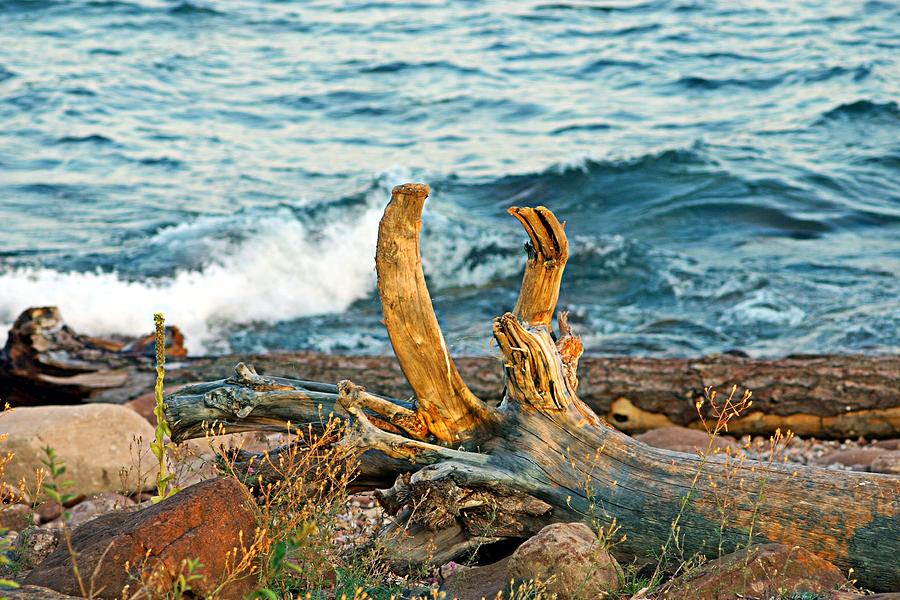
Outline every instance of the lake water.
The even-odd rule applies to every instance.
[[[148,332],[157,309],[185,331],[192,352],[304,349],[357,353],[389,352],[374,285],[373,256],[378,218],[394,183],[425,181],[433,187],[424,220],[423,251],[429,285],[451,349],[458,354],[490,354],[490,320],[514,305],[523,262],[523,231],[505,211],[510,205],[545,204],[568,222],[572,253],[560,300],[590,353],[689,356],[736,350],[758,357],[795,353],[898,352],[900,339],[900,10],[894,2],[554,1],[361,2],[1,0],[0,5],[0,323],[4,328],[29,305],[57,304],[75,329],[93,334]]]

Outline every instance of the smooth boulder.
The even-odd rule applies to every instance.
[[[133,595],[145,583],[160,593],[170,589],[179,573],[184,573],[184,561],[196,559],[202,566],[193,573],[202,577],[190,585],[201,598],[213,593],[220,600],[241,599],[256,585],[256,576],[247,572],[229,573],[228,565],[235,561],[234,549],[252,545],[256,528],[256,521],[246,489],[234,479],[212,479],[192,486],[157,504],[135,511],[124,510],[100,516],[76,528],[72,534],[72,543],[81,573],[94,573],[92,586],[95,598],[111,600],[120,597],[125,585]],[[62,593],[77,595],[80,589],[73,575],[71,557],[65,545],[61,545],[26,577],[25,583],[49,588]],[[228,579],[228,583],[219,590],[218,586]]]
[[[584,523],[558,523],[549,525],[518,547],[512,555],[496,563],[475,567],[464,567],[454,564],[442,567],[442,574],[451,566],[441,587],[447,598],[466,600],[496,599],[501,592],[504,597],[514,597],[535,586],[558,600],[595,600],[607,597],[620,588],[623,582],[623,572],[616,560],[601,545],[596,534]]]
[[[0,452],[14,452],[13,461],[6,467],[6,481],[18,481],[24,478],[29,490],[35,490],[35,471],[45,467],[43,461],[47,458],[45,447],[52,447],[59,460],[65,464],[66,471],[62,479],[73,482],[64,491],[76,494],[92,495],[104,492],[132,492],[151,488],[154,482],[148,471],[154,459],[148,447],[154,436],[154,430],[143,417],[125,406],[107,404],[85,404],[87,405],[22,407],[0,414],[0,434],[8,434],[7,440],[0,442]],[[143,477],[138,477],[139,465]]]
[[[558,600],[580,600],[590,598],[603,598],[611,592],[617,591],[623,582],[623,573],[618,563],[600,543],[595,532],[583,523],[556,523],[544,527],[539,533],[522,544],[511,556],[507,566],[510,578],[517,580],[533,580],[542,582],[549,593],[556,594]]]

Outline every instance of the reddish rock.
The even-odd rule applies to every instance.
[[[694,571],[670,581],[659,590],[657,597],[661,600],[671,600],[689,598],[696,600],[736,600],[740,598],[779,598],[804,592],[822,593],[832,591],[848,583],[838,567],[801,548],[778,544],[766,544],[733,553],[706,563]]]
[[[22,504],[11,504],[7,505],[0,505],[0,532],[7,531],[13,531],[20,532],[31,524],[31,509],[28,505]]]
[[[871,472],[896,475],[900,475],[900,450],[892,450],[884,453],[873,460],[870,466]]]
[[[134,339],[123,345],[118,351],[124,354],[140,355],[153,358],[156,354],[156,337],[154,332]],[[183,334],[177,326],[166,326],[165,331],[166,358],[183,358],[187,356],[187,350],[184,344],[185,339]],[[97,344],[97,338],[91,338]],[[116,344],[115,340],[107,343]]]
[[[601,598],[610,592],[618,590],[623,579],[623,573],[617,562],[605,549],[600,547],[596,534],[587,526],[582,523],[557,523],[546,526],[536,535],[521,545],[510,557],[507,568],[510,579],[527,581],[532,579],[543,583],[548,593],[555,594],[559,600],[579,600],[583,598]]]
[[[889,450],[881,448],[870,448],[851,448],[829,452],[815,460],[815,464],[822,466],[826,466],[834,464],[838,464],[849,467],[854,470],[863,471],[869,471],[874,460]]]
[[[710,443],[710,436],[704,431],[674,426],[655,429],[638,435],[634,438],[651,446],[669,450],[694,454],[700,451],[706,451]],[[729,436],[717,435],[713,440],[713,449],[724,450],[729,447],[736,449],[740,447],[736,440]]]
[[[233,479],[216,479],[199,483],[158,504],[136,511],[120,511],[101,516],[75,529],[72,534],[72,542],[78,557],[78,566],[82,573],[96,573],[94,580],[95,598],[107,599],[119,598],[124,587],[130,584],[130,593],[136,593],[136,582],[151,579],[162,588],[167,590],[186,559],[198,559],[203,566],[195,573],[204,578],[191,584],[195,592],[203,596],[215,589],[226,576],[226,554],[241,544],[241,536],[245,545],[252,543],[256,525],[254,514],[246,499],[244,488]],[[78,585],[73,576],[70,556],[65,547],[59,547],[29,574],[24,583],[47,587],[62,593],[78,594]],[[256,576],[245,574],[218,592],[216,597],[225,600],[241,598],[253,588],[256,582]]]

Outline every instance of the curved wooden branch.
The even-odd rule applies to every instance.
[[[532,326],[543,325],[550,326],[559,296],[559,290],[565,266],[568,259],[568,242],[563,227],[552,212],[544,206],[532,207],[513,207],[508,210],[509,214],[518,219],[529,235],[530,240],[526,245],[528,258],[518,300],[513,312],[521,319]]]
[[[422,268],[419,244],[422,210],[429,191],[428,185],[407,184],[393,188],[391,200],[380,223],[376,256],[378,288],[384,310],[384,321],[397,359],[418,400],[418,408],[431,433],[442,443],[455,444],[470,440],[484,434],[496,420],[494,412],[471,392],[462,379],[450,355],[435,315]]]
[[[339,402],[340,390],[336,385],[282,378],[259,376],[251,366],[240,363],[235,367],[235,375],[228,379],[186,386],[165,398],[166,419],[172,430],[172,440],[177,443],[187,439],[203,437],[209,432],[220,433],[232,433],[246,431],[261,431],[284,432],[288,422],[294,428],[311,426],[319,433],[331,415],[347,418],[348,414]],[[386,429],[413,435],[407,428],[415,431],[406,416],[414,413],[414,407],[408,402],[393,400],[365,393],[365,408],[372,413],[374,421]]]
[[[377,450],[392,458],[403,459],[415,464],[429,465],[442,460],[464,460],[476,463],[484,462],[487,456],[477,453],[463,452],[416,440],[412,440],[401,435],[385,431],[373,425],[364,411],[358,397],[346,391],[356,386],[349,382],[341,382],[342,391],[340,402],[346,411],[355,418],[355,423],[347,432],[344,438],[339,442],[342,446],[355,448],[361,450]]]

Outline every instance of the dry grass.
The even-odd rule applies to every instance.
[[[238,449],[216,448],[219,471],[242,482],[248,499],[256,512],[258,526],[251,538],[239,540],[217,589],[249,575],[259,578],[260,586],[254,597],[267,599],[298,598],[313,600],[377,600],[417,598],[437,600],[443,597],[430,570],[402,577],[391,572],[384,545],[370,539],[354,540],[341,534],[342,520],[352,499],[348,488],[356,473],[359,457],[355,451],[335,442],[343,437],[346,422],[325,414],[319,423],[297,428],[287,426],[285,446],[253,455]],[[700,481],[706,483],[715,500],[719,518],[719,556],[730,550],[721,541],[737,504],[750,500],[755,512],[747,535],[747,547],[754,543],[756,514],[765,501],[765,478],[751,490],[739,477],[748,455],[727,446],[721,451],[716,439],[727,432],[730,420],[742,416],[752,404],[750,391],[738,396],[736,387],[723,399],[711,388],[695,407],[706,429],[709,445],[698,453],[700,459],[691,486],[679,502],[679,509],[651,572],[635,565],[625,565],[623,586],[612,598],[647,598],[666,579],[691,572],[707,559],[701,555],[685,556],[680,520],[689,508]],[[198,565],[186,556],[179,572],[162,577],[152,572],[134,586],[142,591],[129,597],[127,590],[121,597],[177,600],[192,597]],[[598,504],[592,522],[603,550],[610,550],[627,535],[618,525],[613,515],[607,515]],[[493,600],[550,600],[551,596],[540,582],[519,582]],[[774,464],[793,438],[791,432],[770,438],[766,464]],[[726,465],[724,475],[713,476],[705,470],[711,459]],[[8,455],[0,457],[0,475],[13,456]],[[11,494],[11,487],[0,488],[0,494]],[[217,432],[210,430],[210,445]],[[587,498],[594,496],[588,486]]]

